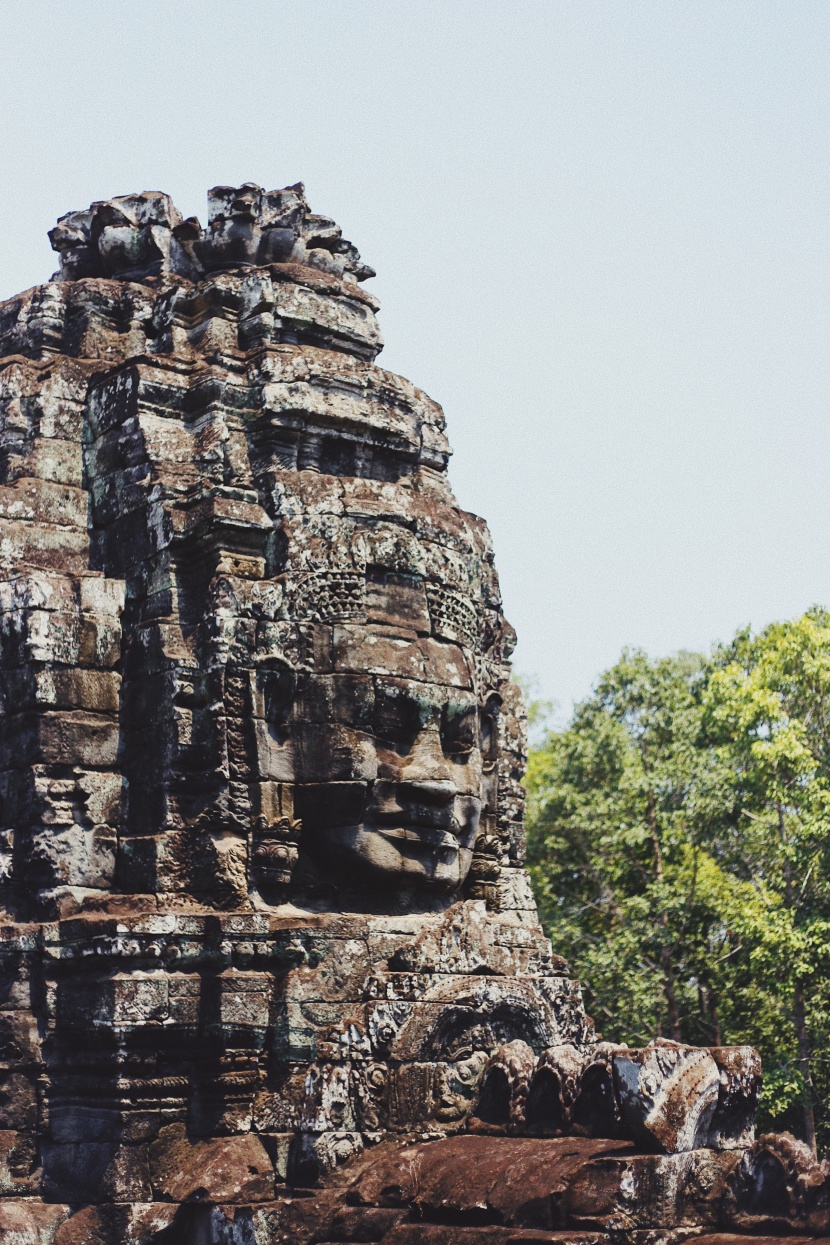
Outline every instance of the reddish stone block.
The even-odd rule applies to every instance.
[[[173,1124],[162,1129],[157,1140],[150,1146],[150,1165],[152,1188],[157,1197],[174,1201],[184,1201],[195,1198],[232,1203],[267,1201],[274,1197],[274,1178],[273,1165],[264,1147],[257,1137],[250,1134],[205,1140],[190,1140],[183,1125]]]

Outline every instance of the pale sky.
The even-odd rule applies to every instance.
[[[59,214],[116,194],[147,189],[168,191],[184,213],[204,216],[208,186],[252,180],[271,188],[303,180],[313,209],[334,216],[380,275],[369,286],[382,301],[383,365],[412,379],[445,407],[452,444],[451,477],[461,504],[487,517],[493,532],[507,613],[520,635],[515,666],[567,712],[628,643],[657,654],[707,646],[743,625],[797,615],[813,602],[830,605],[830,419],[830,5],[826,1],[548,0],[149,0],[129,7],[106,0],[4,0],[0,7],[0,298],[46,279],[57,265],[45,235]]]

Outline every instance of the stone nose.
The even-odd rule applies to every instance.
[[[441,785],[455,789],[448,763],[442,748],[440,733],[437,725],[429,724],[420,731],[406,756],[402,758],[399,779],[401,783],[440,787]]]

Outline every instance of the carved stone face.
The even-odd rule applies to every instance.
[[[469,871],[482,808],[482,738],[479,705],[474,691],[470,658],[460,646],[400,628],[351,625],[333,629],[332,674],[311,674],[299,692],[294,712],[295,804],[303,823],[303,842],[318,866],[327,873],[397,889],[427,889],[444,893],[458,888]]]

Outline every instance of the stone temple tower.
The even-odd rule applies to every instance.
[[[791,1138],[753,1138],[760,1069],[751,1048],[694,1049],[664,1042],[636,1051],[599,1041],[577,986],[542,934],[522,861],[523,717],[487,526],[457,506],[448,482],[442,409],[411,383],[378,367],[377,303],[361,286],[373,273],[331,219],[310,212],[301,184],[271,192],[251,184],[210,190],[205,229],[159,192],[122,196],[64,216],[49,236],[61,262],[53,280],[0,305],[0,1235],[16,1245],[268,1245],[272,1242],[672,1242],[724,1230],[830,1232],[827,1173]]]

